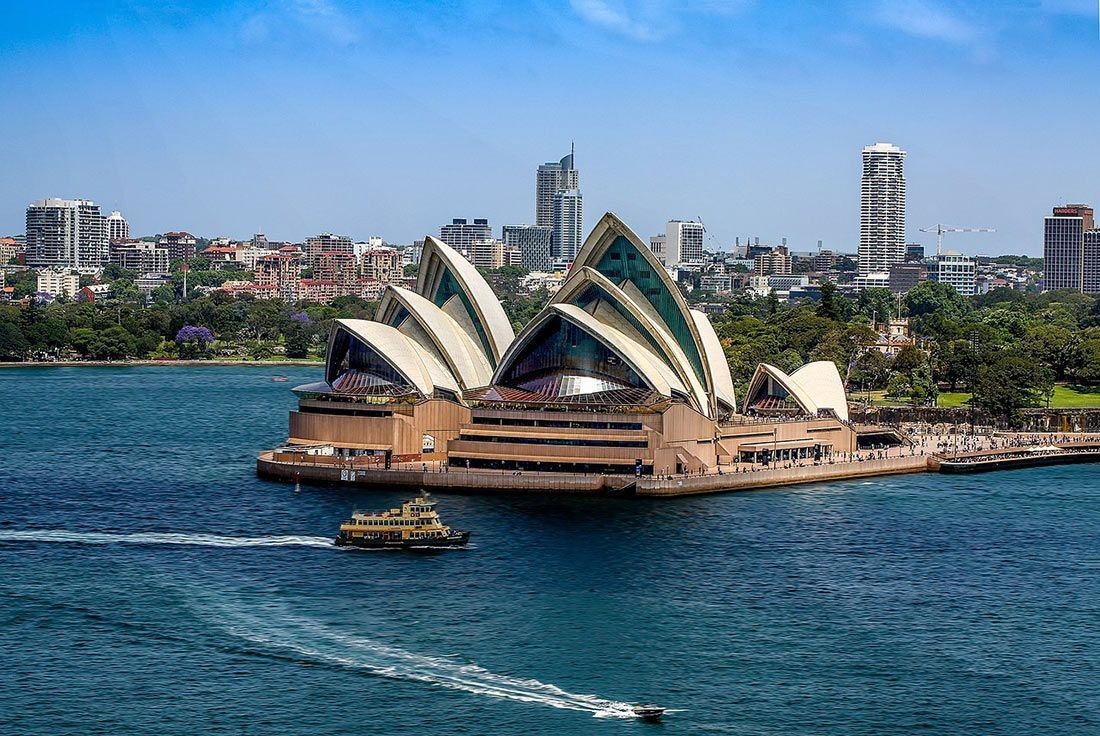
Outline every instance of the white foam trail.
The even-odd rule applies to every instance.
[[[289,535],[283,536],[238,537],[202,534],[145,532],[137,533],[127,533],[78,532],[63,530],[0,530],[0,541],[14,541],[83,544],[155,544],[201,546],[230,548],[241,547],[280,547],[285,546],[334,547],[332,540],[325,537]]]
[[[475,664],[463,664],[440,657],[421,655],[368,639],[345,634],[318,621],[268,610],[258,615],[217,603],[223,614],[219,624],[235,637],[272,649],[292,652],[312,660],[365,671],[383,677],[416,681],[485,696],[590,713],[598,717],[635,718],[632,707],[629,703],[610,700],[593,695],[570,693],[552,684],[494,673]]]

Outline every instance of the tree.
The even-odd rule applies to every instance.
[[[205,356],[210,345],[214,340],[212,333],[208,328],[201,326],[184,325],[176,334],[175,339],[180,357],[185,359]]]
[[[867,288],[860,291],[855,303],[855,310],[857,314],[864,316],[870,320],[886,322],[896,309],[896,303],[895,296],[886,288]]]
[[[912,374],[915,369],[927,363],[926,357],[922,351],[914,346],[910,345],[906,345],[897,354],[894,358],[891,364],[891,369],[896,372],[904,374],[908,376]]]
[[[931,281],[927,281],[917,285],[906,294],[905,301],[908,312],[911,316],[920,316],[932,314],[937,314],[944,318],[957,320],[969,314],[973,309],[970,303],[957,292],[955,288],[947,284]]]
[[[853,385],[857,385],[861,388],[872,389],[882,388],[886,385],[889,377],[889,369],[886,357],[878,349],[865,349],[855,360],[851,377]]]
[[[821,298],[816,311],[817,315],[823,318],[835,321],[840,321],[840,315],[835,300],[836,285],[831,281],[827,279],[821,282]]]
[[[30,348],[30,344],[18,326],[12,322],[2,321],[0,325],[0,359],[7,360],[22,360]]]
[[[286,356],[290,358],[307,358],[312,339],[311,328],[313,322],[306,312],[298,312],[290,315],[289,320],[289,325],[284,332],[284,344]]]
[[[771,289],[766,298],[766,308],[768,317],[773,316],[779,311],[779,300],[775,289]]]
[[[1022,351],[1004,350],[993,361],[978,365],[972,387],[973,392],[972,403],[1011,424],[1018,419],[1020,409],[1031,406],[1038,406],[1048,401],[1053,388],[1053,372]]]

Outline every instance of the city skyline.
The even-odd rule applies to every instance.
[[[5,119],[0,151],[17,176],[0,183],[0,233],[19,233],[27,203],[47,197],[88,197],[127,216],[136,235],[175,230],[236,237],[261,230],[295,242],[320,231],[383,235],[392,242],[412,242],[458,214],[476,211],[498,224],[529,220],[530,169],[575,139],[585,165],[587,210],[616,212],[655,234],[667,220],[702,217],[708,224],[708,249],[727,248],[735,236],[752,233],[771,243],[787,237],[792,249],[854,250],[858,239],[859,149],[888,139],[908,151],[908,241],[932,242],[916,229],[937,223],[996,226],[998,233],[961,237],[947,246],[968,253],[1042,251],[1042,230],[1034,224],[1057,202],[1095,200],[1096,147],[1074,145],[1072,161],[1061,154],[1068,141],[1087,140],[1094,96],[1078,95],[1073,113],[1042,124],[1033,109],[1057,109],[1062,90],[1051,81],[1094,60],[1097,48],[1095,3],[1047,0],[1006,11],[1000,4],[935,1],[843,2],[815,9],[787,3],[602,2],[497,7],[461,2],[440,15],[416,3],[399,8],[298,0],[257,7],[233,2],[185,3],[166,9],[125,6],[94,13],[76,2],[16,8],[9,13],[13,40],[0,72],[14,115]],[[126,116],[94,107],[81,116],[57,115],[50,90],[57,84],[100,101],[105,84],[121,92]],[[449,112],[445,97],[473,80],[483,99],[476,109]],[[601,111],[601,115],[534,115],[567,93],[571,109]],[[668,92],[692,99],[694,104],[653,114],[656,98]],[[468,55],[469,41],[483,41],[484,54]]]

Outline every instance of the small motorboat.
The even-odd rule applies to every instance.
[[[289,382],[289,377],[282,375],[276,375],[271,377],[272,382]]]
[[[651,722],[659,722],[666,711],[666,708],[654,705],[639,704],[632,707],[633,714],[638,718],[644,721]]]

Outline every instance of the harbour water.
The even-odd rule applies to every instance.
[[[444,522],[474,531],[472,549],[435,554],[338,550],[328,541],[350,510],[396,506],[402,494],[265,482],[254,477],[255,452],[284,440],[292,385],[318,379],[319,368],[285,368],[291,384],[270,381],[271,369],[234,367],[0,369],[0,732],[7,734],[315,734],[319,733],[604,734],[647,732],[749,734],[1098,734],[1100,726],[1100,467],[1079,465],[955,477],[927,474],[668,500],[439,496]],[[624,718],[628,703],[646,701],[676,709],[660,727]]]

